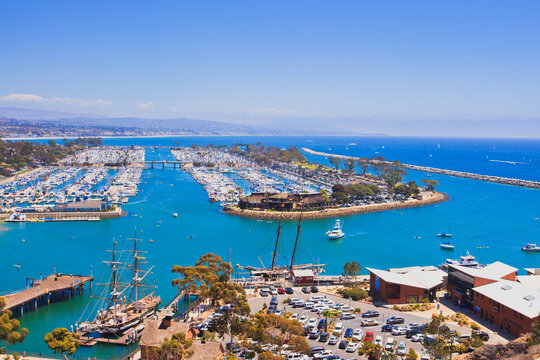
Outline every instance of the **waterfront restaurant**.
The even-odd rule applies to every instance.
[[[329,199],[325,199],[319,192],[309,193],[291,193],[283,192],[274,194],[256,193],[241,198],[238,205],[242,209],[258,209],[282,211],[297,211],[302,209],[307,210],[313,210],[322,209],[336,204],[335,200]]]
[[[501,279],[512,281],[516,281],[516,277],[518,269],[498,261],[483,267],[476,268],[454,264],[448,264],[448,293],[452,301],[457,305],[464,306],[473,310],[473,288],[496,282]]]
[[[530,279],[525,283],[508,280],[501,280],[473,288],[474,299],[473,301],[475,313],[481,317],[495,324],[517,336],[531,331],[534,324],[540,320],[540,284],[538,280],[538,275],[523,276]]]
[[[389,304],[395,304],[418,303],[424,301],[424,299],[434,300],[438,291],[442,289],[445,279],[446,273],[441,270],[434,267],[414,267],[412,268],[382,270],[367,268],[370,273],[370,294],[374,299],[381,300]]]

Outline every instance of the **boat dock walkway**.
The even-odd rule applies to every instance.
[[[71,299],[72,296],[79,295],[83,292],[84,284],[90,282],[90,291],[92,288],[92,282],[94,278],[89,276],[56,274],[48,276],[41,280],[34,280],[34,278],[26,278],[26,290],[24,290],[2,296],[6,302],[4,309],[12,312],[14,317],[22,317],[25,312],[33,310],[36,311],[38,306],[47,305],[54,302]]]
[[[95,337],[80,335],[79,340],[82,346],[86,346],[90,347],[95,345],[98,343],[110,344],[123,346],[131,344],[136,342],[141,337],[144,326],[140,325],[128,331],[119,338],[115,338]]]
[[[94,279],[88,276],[56,274],[57,275],[51,275],[41,280],[36,280],[33,278],[27,278],[26,283],[26,289],[2,296],[6,302],[5,310],[10,310],[14,317],[22,317],[26,311],[36,311],[38,306],[47,305],[53,302],[67,300],[76,295],[80,295],[83,291],[85,283],[90,283],[90,291],[91,289],[91,283]]]

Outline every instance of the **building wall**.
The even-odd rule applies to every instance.
[[[498,303],[487,297],[475,292],[474,295],[474,310],[477,315],[493,323],[517,336],[532,330],[532,327],[535,322],[539,321],[539,316],[532,319],[525,316],[503,305]]]
[[[405,304],[411,302],[422,302],[424,298],[425,290],[420,288],[403,285],[388,283],[382,279],[378,278],[375,274],[371,273],[370,276],[370,295],[375,298],[381,299],[388,304]]]
[[[294,280],[296,284],[313,284],[314,280],[314,277],[308,276],[304,277],[294,277]]]

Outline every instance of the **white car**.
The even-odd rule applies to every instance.
[[[338,336],[331,336],[328,341],[328,345],[335,345],[337,344],[339,340]]]
[[[304,354],[295,353],[291,353],[287,355],[286,359],[289,360],[308,360],[309,358],[308,356]]]
[[[420,360],[431,360],[431,356],[426,352],[424,352],[421,356]]]
[[[352,342],[348,344],[346,348],[346,352],[354,352],[358,351],[359,347],[359,343],[356,343]]]
[[[392,330],[392,335],[396,336],[397,335],[405,335],[406,333],[406,328],[404,327],[394,327]]]
[[[321,314],[325,311],[331,309],[327,306],[321,306],[323,307],[319,307],[317,310],[317,313],[320,314]]]
[[[386,340],[385,349],[387,351],[392,352],[394,348],[394,340],[393,338],[389,338]]]
[[[282,309],[277,309],[274,313],[275,315],[282,316],[284,312],[283,311]]]
[[[321,359],[326,357],[329,356],[333,355],[333,352],[330,350],[323,350],[323,351],[318,353],[314,355],[314,359]]]
[[[312,302],[306,302],[304,308],[307,309],[313,309],[314,305],[314,303]]]
[[[412,336],[411,341],[416,342],[421,342],[425,339],[424,338],[423,334],[416,334]]]
[[[382,345],[383,340],[381,335],[377,335],[374,340],[374,344],[382,347],[383,343]]]
[[[303,315],[297,320],[302,324],[305,325],[307,322],[309,318],[307,317],[309,316]]]
[[[352,338],[358,341],[362,341],[362,333],[363,335],[362,329],[355,329],[352,337],[354,337]]]
[[[407,351],[406,352],[406,347],[405,342],[402,341],[398,343],[396,351],[396,354],[402,356],[406,355]]]
[[[316,318],[312,318],[307,322],[307,326],[310,327],[315,327],[317,324],[317,320]]]
[[[298,320],[299,316],[299,314],[295,314],[297,313],[293,314],[292,315],[290,318],[292,320]]]
[[[335,327],[333,331],[333,334],[337,335],[341,335],[343,331],[343,324],[342,322],[338,322]]]
[[[277,289],[275,288],[271,288],[270,291],[271,295],[278,295]]]

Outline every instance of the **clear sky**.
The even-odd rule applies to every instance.
[[[388,132],[384,126],[378,127],[372,124],[430,124],[436,133],[438,122],[443,132],[447,124],[522,122],[533,126],[540,121],[540,1],[333,1],[299,0],[277,1],[37,1],[5,0],[0,3],[0,105],[116,116],[161,117],[183,117],[240,122],[296,122],[304,124],[333,123],[349,129]],[[523,125],[524,133],[531,133],[527,125]]]

